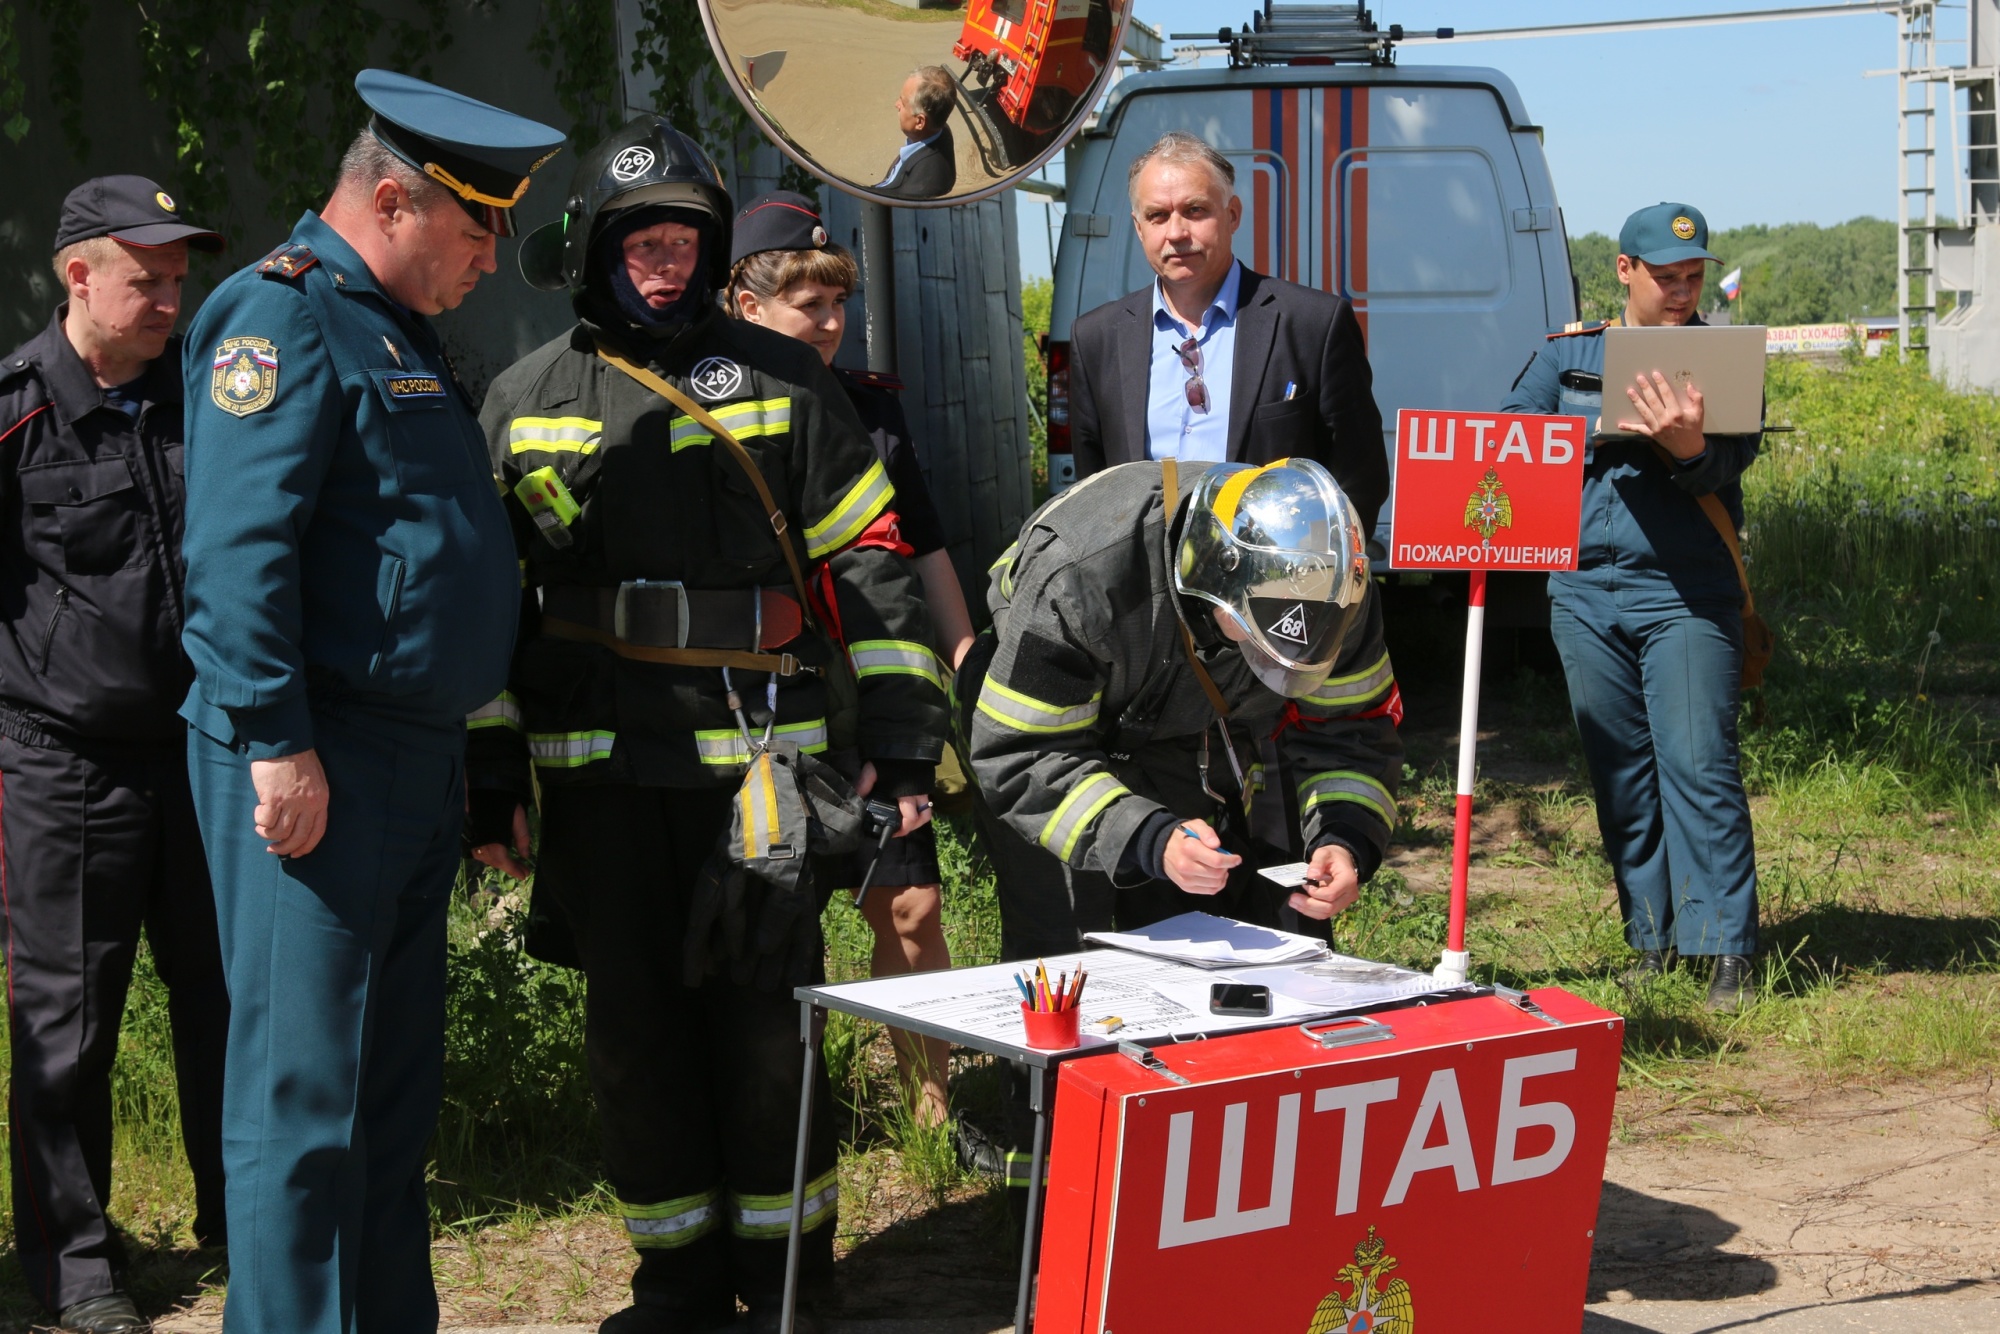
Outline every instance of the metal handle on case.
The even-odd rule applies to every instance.
[[[1316,1042],[1325,1050],[1391,1039],[1394,1035],[1393,1026],[1372,1016],[1354,1016],[1315,1023],[1299,1024],[1299,1031]]]

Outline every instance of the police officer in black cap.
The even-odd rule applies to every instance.
[[[823,361],[801,342],[720,314],[733,210],[719,174],[702,148],[662,119],[645,115],[617,130],[580,163],[563,218],[524,242],[521,267],[532,283],[569,290],[579,323],[496,378],[483,411],[493,469],[515,504],[530,589],[510,689],[472,721],[472,843],[480,860],[523,875],[530,763],[543,814],[534,911],[560,916],[587,977],[586,1050],[609,1178],[638,1260],[631,1307],[605,1321],[605,1334],[692,1334],[731,1327],[739,1298],[754,1332],[778,1330],[790,1218],[801,1214],[806,1297],[830,1281],[838,1192],[831,1116],[814,1117],[804,1196],[791,1190],[802,1078],[794,986],[816,980],[822,956],[817,904],[793,843],[783,859],[797,878],[717,908],[713,869],[736,810],[776,811],[745,797],[774,745],[804,758],[853,751],[855,784],[893,807],[901,833],[920,828],[946,721],[927,614],[897,526],[897,492]]]
[[[519,580],[508,517],[494,491],[476,418],[428,318],[458,305],[486,271],[534,169],[562,143],[558,131],[426,83],[383,71],[362,71],[355,85],[375,116],[349,146],[328,205],[303,216],[284,245],[219,285],[192,327],[188,368],[187,645],[197,678],[185,701],[189,769],[211,867],[233,1008],[224,1103],[231,1235],[227,1330],[312,1334],[436,1328],[423,1166],[442,1091],[445,908],[459,866],[466,715],[501,689],[512,644]]]
[[[853,256],[829,238],[815,202],[796,192],[778,191],[751,200],[735,218],[726,306],[731,314],[809,343],[831,369],[864,425],[896,491],[899,532],[919,573],[944,663],[954,668],[974,641],[968,611],[899,397],[903,382],[893,375],[831,367],[846,328],[845,305],[859,277]],[[949,968],[950,956],[941,923],[941,883],[935,829],[927,825],[908,836],[824,865],[829,886],[860,892],[871,864],[875,872],[858,901],[876,939],[870,974],[880,976]],[[900,1081],[914,1116],[928,1126],[947,1119],[947,1044],[891,1029]]]
[[[111,1187],[111,1073],[124,1001],[143,923],[155,966],[168,987],[183,1135],[196,1187],[195,1237],[206,1246],[225,1239],[220,1120],[227,1011],[207,868],[194,830],[177,705],[192,675],[181,649],[182,341],[173,334],[191,250],[220,251],[222,236],[187,220],[157,182],[129,175],[91,179],[68,194],[56,233],[54,267],[65,296],[47,330],[0,360],[0,480],[13,521],[0,535],[0,768],[6,796],[0,808],[12,1070],[10,1118],[14,1236],[28,1286],[67,1330],[106,1334],[145,1326],[120,1284],[125,1253],[105,1213]]]

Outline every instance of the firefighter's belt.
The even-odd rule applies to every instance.
[[[739,649],[751,652],[776,648],[797,639],[803,624],[797,600],[777,589],[691,590],[676,581],[629,581],[616,587],[556,586],[543,592],[543,614],[612,635],[630,646],[653,648]]]
[[[546,590],[540,630],[551,637],[598,644],[627,659],[667,665],[730,668],[792,677],[809,670],[793,653],[773,653],[726,645],[768,644],[776,634],[788,642],[799,634],[800,617],[796,601],[774,590],[711,591],[682,589],[677,585],[647,583],[608,588],[563,587]]]

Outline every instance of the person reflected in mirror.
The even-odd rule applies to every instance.
[[[736,218],[727,305],[730,314],[809,343],[831,369],[846,328],[845,304],[859,279],[854,257],[829,238],[814,202],[799,193],[775,192],[752,201]],[[902,540],[910,546],[943,659],[954,669],[974,641],[969,614],[899,398],[902,381],[889,374],[832,368],[867,431],[895,489]],[[946,969],[951,961],[941,922],[941,882],[935,829],[928,825],[885,845],[861,908],[875,938],[870,975],[877,977]],[[919,1123],[933,1127],[947,1120],[948,1044],[891,1028],[902,1091]],[[826,859],[826,883],[858,893],[875,853],[871,846],[850,857]],[[877,663],[882,670],[905,671],[938,667],[919,661]]]
[[[899,128],[906,140],[882,181],[873,187],[877,192],[905,199],[933,199],[951,194],[957,182],[956,150],[948,120],[957,103],[957,84],[949,72],[939,65],[923,66],[907,76],[894,103]]]

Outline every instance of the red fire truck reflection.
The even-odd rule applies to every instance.
[[[1110,59],[1113,34],[1129,0],[968,0],[965,23],[952,55],[966,64],[962,80],[969,108],[992,143],[985,146],[1003,168],[1033,158],[1071,118]]]

